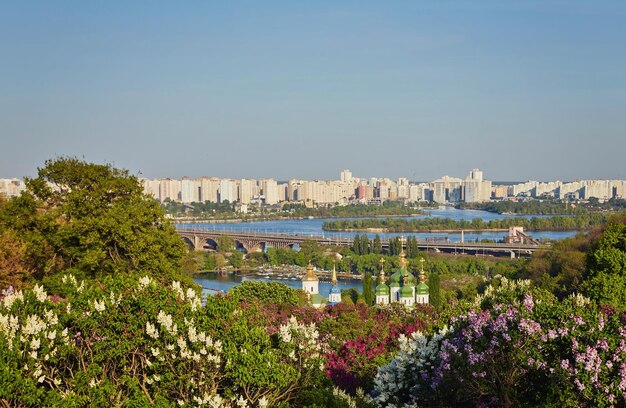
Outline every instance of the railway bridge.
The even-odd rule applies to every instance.
[[[244,252],[261,252],[270,247],[279,248],[296,248],[306,241],[311,240],[323,245],[350,246],[354,243],[352,238],[343,238],[320,236],[301,235],[255,232],[220,230],[188,229],[178,229],[177,232],[190,247],[196,250],[209,250],[217,248],[220,237],[229,236],[234,240],[236,248]],[[417,240],[419,250],[426,251],[462,254],[504,256],[512,258],[530,256],[535,250],[547,248],[549,246],[536,243],[487,243],[439,241]],[[388,248],[390,240],[382,240],[382,248]]]

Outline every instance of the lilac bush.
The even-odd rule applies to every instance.
[[[401,350],[390,364],[380,369],[375,381],[375,400],[381,406],[461,405],[488,406],[547,405],[584,406],[623,406],[626,400],[626,328],[618,315],[605,313],[584,297],[578,295],[559,301],[551,295],[538,289],[531,289],[529,282],[501,279],[498,286],[492,286],[470,306],[466,312],[450,319],[449,326],[431,335],[416,333],[401,340]]]

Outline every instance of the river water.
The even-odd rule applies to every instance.
[[[290,234],[304,236],[317,236],[351,238],[358,232],[338,232],[324,231],[322,228],[323,222],[336,219],[301,219],[299,220],[282,220],[227,223],[195,223],[177,224],[176,228],[192,228],[212,230],[223,230],[240,231],[250,233],[273,233]],[[271,279],[257,276],[240,276],[232,274],[205,273],[197,276],[193,279],[203,287],[205,293],[216,293],[220,291],[226,291],[246,280],[274,281],[283,283],[295,288],[301,288],[301,282],[298,278],[284,279],[275,278]],[[454,220],[471,220],[477,218],[481,218],[486,221],[498,219],[513,218],[550,217],[548,216],[499,214],[476,210],[460,210],[453,207],[441,207],[437,209],[429,209],[425,215],[404,218],[422,219],[427,217],[440,218],[450,218]],[[380,233],[381,238],[385,239],[402,235],[406,237],[410,235],[414,236],[421,240],[436,237],[446,237],[452,242],[461,242],[461,233]],[[576,235],[576,231],[539,231],[530,233],[534,238],[539,239],[559,240]],[[505,236],[506,232],[468,232],[464,234],[464,241],[488,239],[500,240]],[[361,292],[362,284],[360,280],[341,280],[337,285],[342,289],[356,288]],[[329,282],[320,281],[320,292],[321,296],[327,296],[331,286]],[[370,240],[375,237],[376,233],[367,233]]]
[[[232,273],[222,274],[215,272],[207,272],[194,276],[194,281],[203,287],[203,294],[214,294],[220,292],[226,292],[238,285],[242,282],[248,280],[270,282],[270,281],[283,283],[293,288],[302,289],[302,283],[300,277],[284,278],[268,278],[256,276],[246,276],[236,275]],[[362,281],[353,279],[347,280],[339,280],[337,285],[341,290],[355,288],[362,292]],[[319,292],[322,296],[327,297],[331,287],[331,282],[319,280]]]
[[[240,231],[250,233],[273,233],[290,234],[304,236],[319,236],[343,238],[352,238],[358,232],[345,232],[323,231],[322,226],[325,221],[338,220],[334,219],[298,219],[226,223],[195,223],[177,224],[176,228],[192,228],[212,230],[223,230]],[[460,210],[453,207],[441,207],[437,209],[427,209],[425,215],[410,217],[401,217],[412,219],[435,218],[450,218],[454,220],[472,220],[476,218],[481,218],[485,221],[508,218],[551,217],[547,215],[525,215],[499,214],[476,210]],[[453,242],[461,242],[461,233],[438,233],[422,232],[420,233],[378,233],[384,239],[399,236],[414,236],[421,240],[428,238],[447,238]],[[529,233],[533,238],[540,239],[559,240],[576,235],[576,231],[537,231]],[[486,239],[500,240],[508,233],[502,232],[465,232],[464,241],[470,241]],[[368,233],[368,238],[373,239],[377,233]]]

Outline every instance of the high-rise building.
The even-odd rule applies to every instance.
[[[272,205],[278,203],[279,199],[279,192],[277,182],[273,179],[261,179],[259,182],[261,190],[261,194],[264,196],[265,204]]]
[[[200,196],[199,201],[203,202],[210,201],[208,202],[218,203],[218,195],[220,183],[220,179],[213,177],[212,178],[204,176],[199,179],[200,183]]]
[[[160,179],[159,188],[159,197],[160,201],[164,201],[168,199],[172,201],[179,201],[181,198],[181,180],[177,180],[166,178],[164,179]]]
[[[352,175],[351,171],[346,169],[341,171],[340,178],[341,182],[351,182],[352,180]]]
[[[186,203],[190,203],[195,201],[199,201],[197,192],[194,188],[194,182],[190,178],[185,176],[181,181],[181,202]]]
[[[480,202],[489,201],[491,196],[491,181],[483,181],[483,172],[478,169],[473,169],[464,182],[464,191],[463,198],[465,202]]]
[[[240,203],[245,204],[249,204],[253,196],[257,194],[257,185],[256,180],[246,179],[241,179],[238,183],[238,198]]]
[[[234,180],[228,179],[220,179],[219,192],[219,198],[220,202],[228,201],[229,203],[233,203],[237,201],[237,186]]]

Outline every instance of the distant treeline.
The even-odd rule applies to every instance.
[[[513,202],[515,201],[503,201],[480,203],[460,203],[455,206],[459,209],[468,209],[483,210],[495,213],[503,214],[507,213],[514,214],[555,215],[569,215],[582,214],[587,212],[610,211],[621,211],[626,208],[626,200],[619,198],[612,198],[605,202],[601,202],[596,198],[592,197],[586,202],[573,203],[556,199],[548,200],[532,200]]]
[[[322,206],[314,208],[308,208],[301,204],[287,204],[283,206],[282,211],[287,212],[294,216],[309,217],[307,216],[320,217],[357,217],[383,215],[406,216],[424,213],[420,207],[425,207],[430,205],[427,203],[416,203],[412,205],[407,205],[403,202],[399,201],[386,201],[381,205],[369,205],[351,204],[341,206],[337,205],[329,207]]]
[[[502,214],[508,213],[511,214],[525,214],[548,215],[558,214],[559,215],[566,215],[581,214],[588,211],[582,206],[572,204],[568,202],[554,201],[547,201],[531,200],[518,202],[510,201],[503,201],[480,203],[459,203],[455,208],[462,209],[468,209],[483,210],[495,213]]]
[[[450,218],[405,219],[397,218],[373,219],[344,220],[330,221],[323,223],[323,229],[327,231],[366,231],[374,229],[386,232],[425,232],[445,230],[484,230],[507,229],[513,226],[523,226],[527,231],[550,230],[558,231],[563,230],[580,230],[604,224],[610,215],[605,213],[587,213],[571,216],[561,216],[541,218],[537,217],[529,218],[513,218],[485,221],[481,219],[465,220],[454,220]]]

